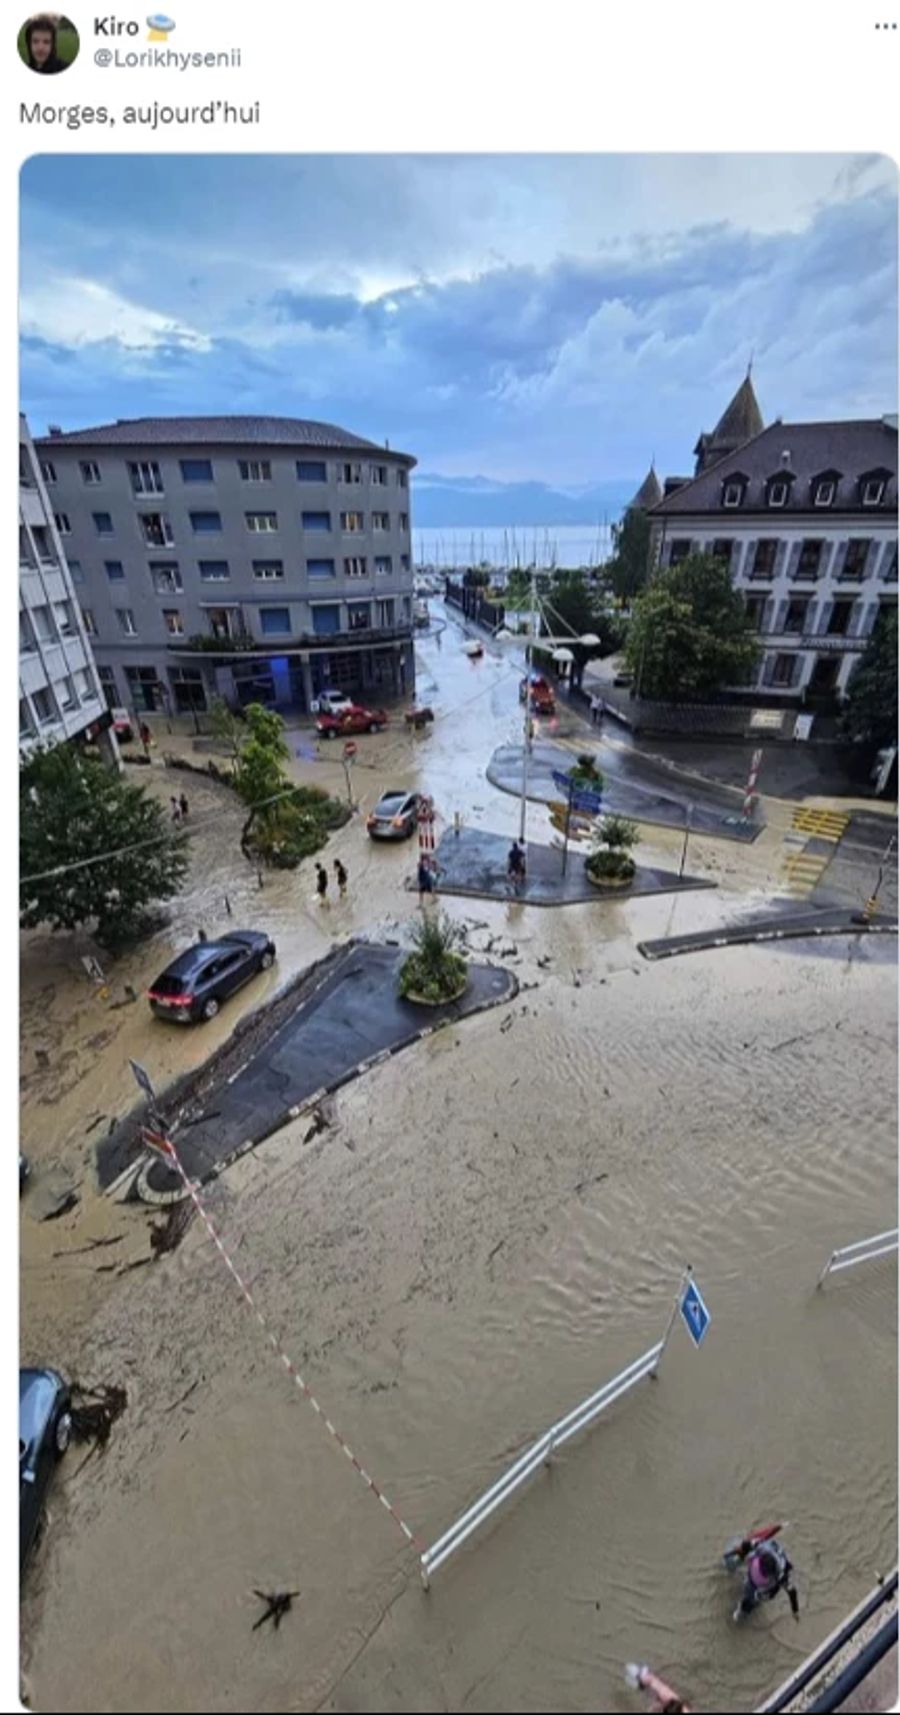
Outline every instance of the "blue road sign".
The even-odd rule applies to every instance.
[[[687,1329],[696,1347],[700,1346],[706,1334],[711,1320],[710,1313],[695,1282],[691,1280],[687,1285],[680,1300],[680,1310]]]
[[[602,795],[598,792],[582,788],[578,788],[572,796],[572,807],[578,810],[594,814],[599,813],[602,807]]]
[[[569,775],[560,771],[553,770],[551,775],[556,786],[568,796],[571,784],[571,780]]]

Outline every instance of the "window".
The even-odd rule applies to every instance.
[[[355,511],[341,513],[340,518],[342,531],[346,533],[358,533],[364,531],[364,513]]]
[[[271,465],[269,460],[240,460],[238,463],[239,473],[242,480],[258,482],[271,480]]]
[[[253,560],[253,578],[258,581],[279,581],[284,579],[284,566],[282,560]]]
[[[46,643],[56,643],[56,633],[52,621],[49,607],[42,604],[32,608],[31,615],[33,627],[39,641]]]
[[[67,675],[59,683],[61,708],[65,713],[74,709],[78,706],[78,700],[72,678]]]
[[[340,607],[336,604],[314,604],[312,608],[313,628],[314,633],[318,635],[328,635],[338,633],[340,629]]]
[[[772,684],[784,687],[790,687],[793,683],[799,656],[789,653],[780,653],[775,656],[771,680]]]
[[[48,460],[42,460],[40,464],[41,474],[46,484],[53,484],[57,482],[56,469],[52,462]]]
[[[207,706],[206,695],[201,668],[192,667],[170,668],[169,675],[174,691],[176,708],[179,713],[205,710]]]
[[[83,569],[80,561],[76,559],[68,559],[67,564],[73,582],[84,582],[84,577]]]
[[[301,515],[302,526],[304,530],[331,531],[331,512],[318,512],[304,511]]]
[[[20,525],[19,530],[19,556],[20,564],[27,568],[32,568],[34,564],[30,540],[26,528]]]
[[[383,465],[374,465],[370,466],[371,481],[373,485],[383,486],[387,486],[388,482],[388,466]]]
[[[98,485],[101,481],[101,473],[99,465],[96,461],[92,460],[80,461],[80,469],[82,480],[85,485]]]
[[[362,480],[362,466],[358,463],[344,463],[341,467],[341,474],[340,479],[342,483],[349,484],[359,484]]]
[[[19,613],[19,653],[29,653],[35,650],[36,644],[30,621],[26,611],[20,608]]]
[[[395,603],[393,597],[377,601],[377,619],[379,627],[392,627],[395,622]]]
[[[95,528],[97,534],[103,536],[113,534],[113,524],[111,515],[107,512],[94,512],[92,515]]]
[[[841,636],[845,635],[849,632],[850,619],[854,604],[852,600],[839,600],[834,603],[825,634]]]
[[[273,512],[247,512],[245,516],[247,527],[252,533],[275,533],[278,528],[277,514]]]
[[[297,461],[296,465],[297,477],[299,481],[310,482],[323,482],[327,480],[327,467],[325,461]]]
[[[403,469],[398,469],[396,474],[397,476],[397,486],[405,489],[408,485],[407,480],[407,472]]]
[[[326,578],[335,576],[335,559],[324,559],[308,559],[306,563],[307,577],[312,578]]]
[[[371,603],[348,603],[348,622],[350,631],[369,629],[371,625]]]
[[[44,564],[56,564],[56,555],[49,529],[45,526],[32,526],[32,534],[40,561]]]
[[[25,698],[19,698],[19,737],[27,737],[32,735],[34,730],[27,701]]]
[[[771,578],[774,574],[778,545],[777,539],[762,539],[757,542],[752,567],[750,573],[751,579],[758,578]]]
[[[116,608],[116,615],[119,626],[124,635],[132,637],[137,635],[133,612],[129,609],[120,609]]]
[[[712,558],[723,562],[730,567],[734,543],[732,539],[714,539],[711,549]]]
[[[897,581],[898,575],[898,548],[895,546],[887,568],[883,576],[883,581]]]
[[[808,539],[803,541],[795,575],[797,579],[815,580],[818,576],[824,543],[819,539]]]
[[[162,616],[167,632],[173,636],[184,636],[183,616],[179,609],[163,609]]]
[[[230,576],[229,562],[222,560],[200,560],[198,564],[201,581],[207,582],[222,581],[228,580]]]
[[[392,556],[388,555],[384,556],[376,556],[374,560],[374,568],[376,575],[390,575],[392,572]]]
[[[827,508],[833,504],[836,493],[836,482],[830,478],[824,478],[817,481],[814,488],[814,505],[818,508]]]
[[[69,637],[76,635],[76,631],[71,603],[67,600],[54,602],[54,615],[57,626],[62,636]]]
[[[380,532],[388,531],[390,527],[390,515],[386,512],[378,511],[372,513],[372,527],[373,531]]]
[[[881,504],[884,495],[886,484],[884,479],[880,477],[872,477],[863,480],[862,489],[862,502],[864,506],[871,507]]]
[[[209,608],[207,615],[210,636],[220,639],[230,639],[245,635],[242,612],[239,607]]]
[[[110,581],[123,581],[125,576],[123,563],[118,560],[104,562],[106,574]]]
[[[167,515],[156,513],[140,515],[140,527],[145,544],[152,547],[160,548],[172,545],[174,540],[172,529]]]
[[[410,620],[412,611],[411,596],[405,595],[402,599],[403,615],[406,620]]]
[[[216,511],[191,511],[189,517],[194,533],[219,533],[222,527],[220,512]]]
[[[344,575],[348,577],[365,577],[367,573],[367,560],[365,556],[345,557],[343,563]]]
[[[669,561],[669,566],[675,566],[688,557],[691,551],[691,543],[690,539],[676,539],[672,541],[670,550]]]
[[[213,469],[211,459],[186,459],[179,461],[182,480],[186,483],[200,483],[213,481]]]
[[[82,607],[81,612],[82,620],[86,634],[90,637],[97,637],[97,628],[94,615],[91,609]]]
[[[162,698],[162,694],[155,667],[149,666],[129,666],[125,669],[129,690],[129,697],[136,710],[151,712],[157,709]]]
[[[113,669],[107,666],[98,666],[98,672],[101,688],[108,707],[113,708],[119,705],[119,698]]]
[[[750,625],[757,631],[761,631],[765,614],[766,600],[765,596],[753,596],[747,598],[745,602],[745,612]]]
[[[407,554],[401,554],[400,558],[401,570],[408,573],[410,570],[410,556]]]
[[[864,576],[870,548],[870,539],[851,539],[848,543],[844,564],[840,576],[844,578],[861,580]]]
[[[64,513],[55,513],[54,516],[56,527],[60,535],[67,535],[71,534],[71,522],[68,514]]]
[[[260,607],[260,622],[263,635],[282,635],[290,633],[290,615],[288,607]]]
[[[405,512],[401,512],[399,515],[399,527],[402,532],[408,532],[409,528],[409,515]]]
[[[58,718],[55,702],[51,691],[47,688],[41,688],[34,693],[33,699],[36,713],[41,724],[45,725],[53,722]]]
[[[128,467],[133,494],[155,494],[164,492],[162,476],[159,465],[156,461],[141,461],[137,462],[129,462]]]
[[[722,501],[723,506],[727,508],[737,508],[742,504],[745,490],[744,482],[733,480],[727,481],[723,484]]]
[[[783,628],[785,633],[800,634],[805,630],[809,604],[808,599],[793,599],[788,602]]]
[[[182,592],[183,584],[179,566],[177,562],[150,562],[150,571],[154,589],[157,594],[165,595]]]
[[[80,702],[88,703],[96,699],[96,690],[90,672],[85,669],[79,669],[76,673],[76,685]]]
[[[780,508],[786,506],[790,493],[790,484],[785,480],[777,478],[769,482],[767,498],[769,507]]]

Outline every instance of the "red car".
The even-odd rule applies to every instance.
[[[552,687],[543,675],[531,675],[530,688],[530,705],[533,712],[539,715],[549,716],[556,713],[556,701]],[[520,701],[524,702],[528,685],[528,679],[521,679],[519,691]]]
[[[355,704],[337,714],[320,713],[316,720],[316,731],[320,736],[328,738],[353,735],[365,732],[376,732],[387,726],[388,716],[383,710],[374,711]]]

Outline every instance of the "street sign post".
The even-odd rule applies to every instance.
[[[133,1059],[129,1059],[129,1064],[131,1068],[136,1082],[151,1104],[155,1104],[155,1091],[148,1073],[142,1065]]]
[[[685,1287],[680,1299],[679,1308],[685,1324],[695,1346],[699,1348],[708,1330],[711,1319],[710,1313],[695,1282],[691,1278]]]

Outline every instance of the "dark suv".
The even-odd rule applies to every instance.
[[[21,1368],[19,1374],[20,1565],[23,1570],[42,1516],[44,1498],[55,1466],[69,1445],[72,1427],[70,1390],[64,1378],[52,1369]]]
[[[181,1022],[193,1022],[212,1019],[218,1013],[221,1002],[259,972],[268,969],[275,960],[276,946],[267,934],[254,931],[236,931],[224,935],[215,941],[199,942],[175,959],[156,980],[148,992],[151,1008],[157,1016]]]

